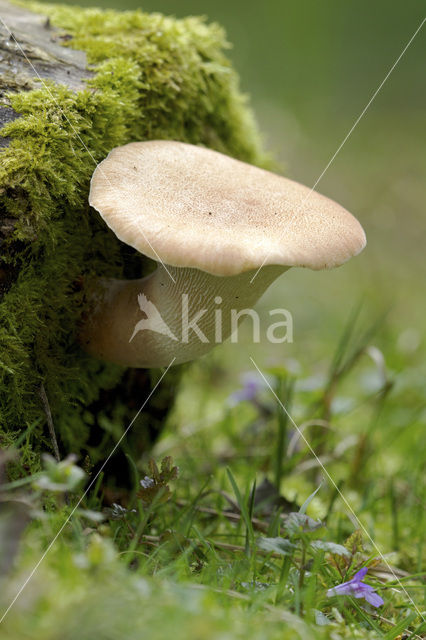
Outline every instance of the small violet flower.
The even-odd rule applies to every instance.
[[[332,597],[338,595],[350,595],[356,598],[363,598],[373,606],[378,607],[383,605],[384,601],[375,591],[373,587],[367,584],[362,581],[368,570],[368,568],[364,567],[356,573],[354,577],[350,580],[330,589],[328,589],[327,594],[328,597]]]
[[[258,396],[267,386],[265,382],[257,373],[251,372],[246,372],[240,377],[243,385],[241,389],[237,390],[228,397],[228,403],[232,408],[243,402],[249,402],[256,405],[258,400]]]

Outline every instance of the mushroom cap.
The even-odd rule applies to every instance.
[[[217,276],[230,276],[267,265],[297,266],[320,269],[336,267],[361,251],[366,243],[365,233],[357,220],[340,205],[301,184],[209,149],[179,142],[158,140],[132,143],[114,149],[97,167],[92,177],[89,201],[119,239],[152,259],[177,267],[194,267]]]

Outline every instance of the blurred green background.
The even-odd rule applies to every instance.
[[[245,327],[246,346],[224,345],[208,358],[218,358],[236,371],[249,368],[247,348],[265,365],[274,364],[289,356],[298,357],[309,369],[317,359],[326,358],[354,305],[362,301],[367,323],[388,310],[387,319],[377,337],[377,343],[392,355],[395,350],[412,359],[422,346],[426,307],[424,290],[426,229],[425,203],[426,59],[426,28],[424,26],[350,137],[317,186],[317,190],[340,202],[360,219],[367,232],[368,247],[359,257],[335,271],[314,273],[306,270],[291,270],[275,283],[258,307],[265,313],[273,306],[284,306],[293,313],[295,328],[295,344],[280,347],[264,344],[251,346],[250,327]],[[392,3],[383,0],[367,1],[265,0],[261,2],[237,0],[145,0],[109,0],[97,3],[103,7],[157,11],[178,16],[202,15],[223,25],[232,44],[229,54],[240,74],[242,87],[250,96],[267,148],[278,161],[286,175],[310,186],[314,184],[377,88],[421,22],[425,4],[414,0]],[[96,2],[78,2],[88,6]]]

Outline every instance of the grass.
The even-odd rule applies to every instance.
[[[383,318],[363,329],[358,308],[350,317],[331,357],[315,373],[282,358],[280,366],[260,368],[291,416],[290,420],[259,375],[259,389],[252,402],[231,403],[226,400],[237,385],[227,377],[226,353],[216,354],[188,370],[172,420],[153,453],[155,460],[133,461],[135,480],[128,502],[106,508],[100,477],[76,511],[72,512],[82,490],[79,471],[72,459],[60,466],[48,459],[46,469],[26,485],[2,485],[3,503],[13,515],[13,524],[3,517],[2,541],[21,538],[20,545],[9,552],[8,576],[3,579],[1,602],[4,611],[66,518],[71,518],[1,625],[7,639],[94,638],[226,638],[385,638],[425,638],[424,496],[424,453],[421,447],[421,408],[425,391],[415,381],[417,372],[389,370],[382,352],[373,345],[387,323]],[[363,566],[369,567],[366,580],[385,601],[378,609],[350,596],[327,596],[327,590],[348,580]],[[390,351],[387,358],[396,365],[398,356]]]

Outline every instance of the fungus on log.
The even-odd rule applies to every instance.
[[[19,440],[21,457],[9,470],[11,478],[38,468],[40,451],[52,448],[44,396],[48,401],[62,456],[71,451],[88,458],[88,467],[104,459],[148,395],[160,372],[127,369],[90,357],[78,346],[78,324],[84,310],[81,277],[139,278],[152,270],[151,262],[120,241],[97,217],[89,214],[88,197],[90,178],[95,167],[113,148],[137,140],[172,139],[206,146],[253,164],[264,164],[251,114],[238,90],[238,80],[223,51],[227,44],[221,27],[193,17],[181,20],[136,11],[119,12],[26,2],[25,8],[0,0],[0,235],[0,448],[10,447]],[[150,435],[161,428],[172,402],[181,371],[177,366],[166,378],[136,422],[125,445],[136,460]]]
[[[236,331],[238,325],[274,280],[291,267],[306,267],[317,270],[339,266],[360,252],[366,244],[365,233],[357,220],[339,204],[301,184],[209,149],[176,141],[152,140],[132,143],[114,149],[97,167],[91,181],[89,202],[119,239],[159,263],[157,271],[140,279],[123,280],[102,278],[88,287],[88,295],[91,299],[80,338],[82,345],[87,351],[100,359],[128,366],[146,368],[187,362],[201,357]],[[147,318],[140,319],[140,309]],[[218,321],[217,304],[221,308]]]

